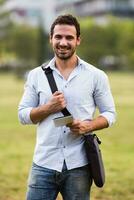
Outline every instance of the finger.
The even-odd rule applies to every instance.
[[[79,129],[77,128],[71,128],[69,129],[73,132],[79,132]]]
[[[82,121],[76,119],[74,120],[72,125],[75,126],[79,126],[80,122]]]
[[[66,103],[62,103],[61,106],[62,109],[66,107]]]
[[[71,133],[75,135],[79,135],[79,131],[71,131]]]
[[[57,99],[60,101],[65,101],[65,99],[63,95],[63,94],[59,95],[58,94]]]
[[[57,91],[53,93],[53,96],[57,96],[63,94],[62,92],[58,91]]]
[[[71,128],[74,129],[79,129],[80,127],[79,123],[72,123],[72,124]]]

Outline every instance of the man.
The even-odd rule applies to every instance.
[[[92,182],[88,166],[88,162],[86,156],[84,146],[84,139],[83,134],[89,133],[112,125],[115,120],[115,109],[113,99],[111,94],[107,77],[104,72],[87,63],[79,58],[76,54],[76,48],[80,43],[80,27],[76,18],[71,15],[61,15],[53,23],[51,27],[50,40],[55,56],[45,67],[50,67],[53,71],[53,73],[58,89],[53,95],[52,93],[46,77],[41,67],[38,67],[32,70],[29,74],[22,99],[19,105],[19,118],[22,124],[37,124],[37,139],[31,172],[29,176],[28,185],[27,200],[55,200],[59,192],[60,192],[64,200],[89,200],[90,193],[90,189]],[[72,115],[74,119],[72,123],[65,126],[56,127],[53,120],[54,118],[62,116],[61,110],[66,107]],[[101,114],[96,118],[94,120],[94,113],[97,105]]]

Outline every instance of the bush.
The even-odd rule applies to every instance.
[[[107,18],[109,19],[106,24],[98,24],[90,18],[85,19],[80,19],[81,29],[81,33],[82,41],[77,51],[78,55],[83,59],[92,64],[99,67],[99,68],[117,70],[121,69],[122,70],[134,70],[134,39],[133,35],[134,31],[134,24],[132,20],[123,20],[115,18]],[[8,29],[7,37],[1,41],[0,50],[1,54],[0,55],[4,52],[15,56],[18,64],[20,62],[19,66],[27,65],[23,68],[29,68],[29,66],[33,67],[38,65],[44,62],[53,56],[52,49],[50,51],[49,41],[49,37],[44,32],[41,26],[37,27],[31,27],[24,25],[13,25],[12,28]]]
[[[112,19],[110,18],[107,24],[103,25],[97,24],[90,20],[92,19],[82,20],[81,22],[82,42],[78,50],[78,54],[84,59],[88,62],[93,64],[101,68],[120,69],[127,70],[129,69],[134,70],[134,39],[133,35],[134,29],[134,25],[133,21],[129,20],[124,21],[124,20],[117,19],[113,18]],[[112,65],[107,63],[107,67],[102,61],[107,57],[108,58],[114,58],[113,61],[114,61]]]

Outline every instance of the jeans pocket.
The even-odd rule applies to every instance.
[[[48,186],[46,185],[50,184],[48,183],[54,180],[54,170],[49,169],[42,167],[39,166],[34,163],[33,164],[31,170],[29,174],[28,181],[28,186],[33,187],[40,188],[44,188]]]
[[[39,188],[43,186],[43,175],[42,171],[39,166],[37,166],[34,162],[33,164],[29,174],[28,181],[28,186],[33,187],[39,187]]]

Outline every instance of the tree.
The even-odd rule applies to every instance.
[[[120,23],[120,38],[118,44],[118,50],[120,53],[120,54],[124,56],[127,60],[125,68],[126,69],[134,70],[134,35],[133,37],[134,29],[134,25],[133,21],[129,20],[125,20],[127,21]]]
[[[30,63],[34,65],[37,64],[38,46],[38,29],[36,28],[30,27],[26,25],[14,25],[14,27],[12,31],[12,41],[11,48],[14,52],[17,58],[18,59],[22,61],[27,61],[25,62]]]
[[[78,50],[78,54],[84,59],[88,62],[97,66],[101,68],[105,67],[118,70],[119,69],[127,70],[129,69],[134,70],[134,39],[133,35],[134,31],[134,24],[132,20],[123,20],[115,18],[110,18],[110,19],[107,24],[104,25],[100,24],[93,23],[93,21],[88,19],[87,21],[83,20],[81,24],[82,40],[82,42]]]
[[[38,30],[38,46],[39,44],[38,58],[37,57],[38,61],[39,66],[40,65],[44,62],[48,60],[50,52],[48,41],[49,41],[49,37],[48,34],[46,34],[42,25],[41,23]]]
[[[9,12],[5,10],[4,5],[4,3],[7,1],[5,0],[0,0],[0,50],[1,52],[9,50],[8,49],[8,43],[5,42],[9,40],[8,39],[10,34],[12,24],[10,18],[10,14]]]

